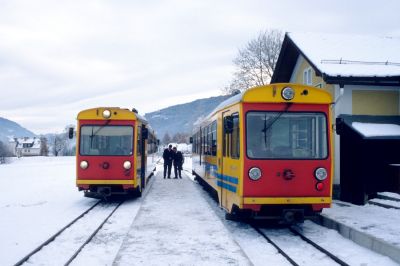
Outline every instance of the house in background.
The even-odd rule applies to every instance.
[[[356,122],[358,118],[363,123],[368,122],[368,117],[373,117],[379,116],[384,117],[388,116],[399,117],[400,110],[400,38],[327,34],[314,34],[286,33],[271,83],[287,82],[305,84],[321,88],[329,92],[336,103],[331,106],[334,118],[344,115],[354,116],[351,121]],[[338,185],[341,183],[340,164],[340,137],[336,133],[334,137],[335,173],[334,183]],[[373,118],[373,123],[386,123]]]
[[[40,139],[35,137],[31,138],[26,137],[24,138],[18,138],[17,140],[16,151],[16,155],[17,157],[28,156],[39,156],[40,154],[41,143]]]

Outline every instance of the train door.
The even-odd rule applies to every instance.
[[[142,166],[142,161],[143,163],[142,156],[142,143],[141,139],[142,139],[141,135],[142,131],[142,128],[139,124],[137,127],[137,133],[136,152],[136,177],[138,181],[140,178],[140,191],[144,190],[143,189]]]
[[[227,113],[230,110],[227,111],[222,113],[222,122],[223,120],[222,127],[222,149],[220,171],[220,177],[217,183],[220,190],[220,206],[226,208],[227,206],[227,193],[225,189],[224,177],[226,174],[228,167],[228,160],[230,156],[230,146],[231,140],[230,142],[233,125],[232,127],[232,117],[228,114]]]
[[[146,141],[148,138],[148,130],[145,125],[142,125],[141,130],[140,138],[138,138],[138,143],[141,143],[138,145],[138,149],[140,149],[141,167],[140,175],[141,177],[141,186],[142,190],[145,188],[146,184],[146,172],[147,162],[146,145]]]

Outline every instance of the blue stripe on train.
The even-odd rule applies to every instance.
[[[217,167],[216,165],[205,162],[204,161],[205,166],[205,170],[207,173],[208,171],[210,175],[215,177],[219,180],[216,180],[216,182],[217,186],[221,187],[230,191],[236,193],[237,189],[237,187],[235,185],[239,184],[238,183],[238,178],[226,175],[224,175],[217,173],[218,168]],[[226,181],[231,183],[236,184],[234,185],[230,185],[232,184],[225,183]]]
[[[217,182],[217,186],[221,187],[230,191],[236,193],[237,188],[236,187],[231,185],[218,180]]]
[[[237,177],[227,176],[229,175],[224,175],[217,173],[218,168],[217,167],[216,165],[205,162],[204,161],[205,165],[205,171],[210,173],[210,174],[223,181],[227,181],[234,184],[238,184],[238,179]]]

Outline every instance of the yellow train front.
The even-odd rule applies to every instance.
[[[109,197],[113,195],[126,195],[128,194],[140,196],[148,180],[155,168],[157,145],[155,137],[148,125],[147,121],[135,112],[127,109],[100,107],[81,111],[78,115],[77,142],[76,163],[77,161],[76,178],[76,184],[79,190],[84,191],[85,196],[99,198]]]
[[[242,217],[258,219],[276,219],[287,223],[302,222],[305,217],[313,216],[324,208],[330,207],[332,196],[332,157],[331,106],[332,100],[330,94],[320,89],[296,84],[273,84],[266,86],[256,87],[234,96],[221,103],[197,128],[192,138],[193,148],[193,173],[199,182],[211,189],[220,204],[227,212],[227,218]]]

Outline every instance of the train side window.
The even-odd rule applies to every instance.
[[[231,135],[231,157],[236,159],[239,158],[240,158],[240,131],[239,120],[239,116],[237,113],[232,115],[233,121],[233,131]]]
[[[202,154],[205,155],[206,153],[206,132],[207,128],[205,128],[207,127],[203,128],[202,135]]]
[[[207,143],[208,148],[207,153],[208,155],[212,155],[212,136],[213,132],[212,129],[212,125],[211,123],[208,127]]]
[[[217,123],[215,120],[212,124],[211,129],[212,133],[211,146],[211,154],[212,156],[216,156],[217,154]]]
[[[142,147],[141,136],[142,129],[141,126],[138,126],[137,129],[137,155],[140,156],[141,154]]]

